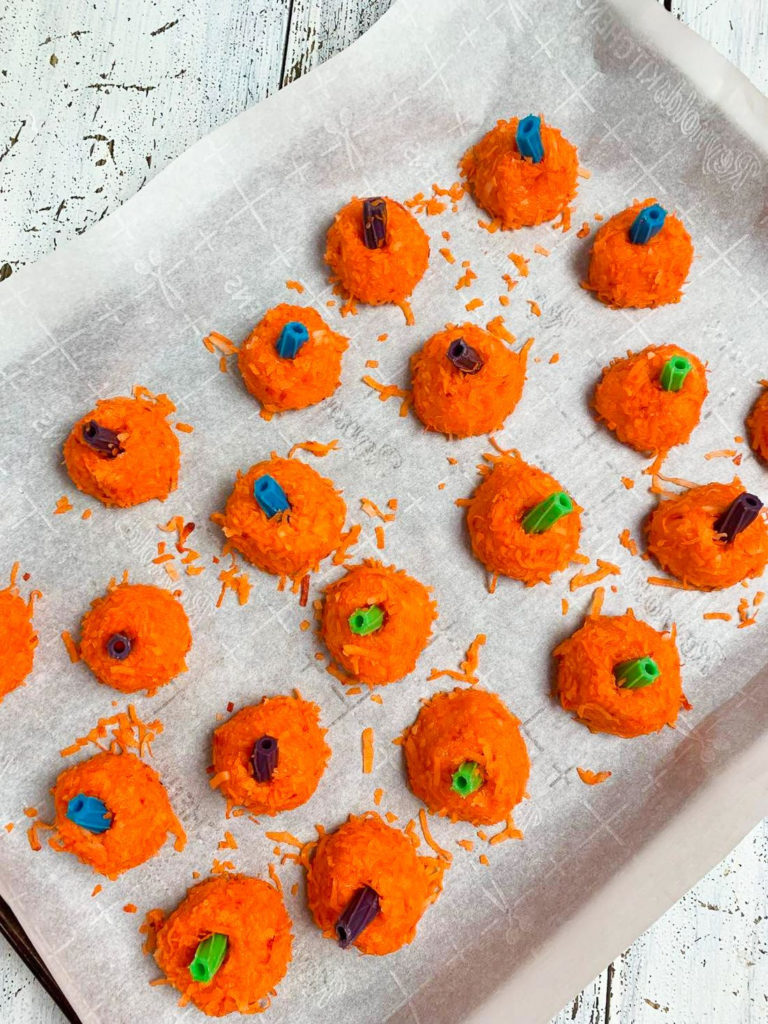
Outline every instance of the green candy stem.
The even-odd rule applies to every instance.
[[[660,676],[660,671],[654,660],[649,657],[643,657],[621,663],[615,667],[614,674],[620,688],[631,689],[637,689],[645,687],[653,683]]]
[[[203,984],[208,984],[213,978],[221,966],[227,952],[228,940],[226,935],[215,933],[210,935],[199,943],[193,960],[188,967],[193,980]]]
[[[686,357],[678,355],[671,358],[664,364],[660,379],[662,390],[676,392],[681,389],[688,374],[693,369],[692,364]]]
[[[562,517],[573,511],[573,504],[568,494],[562,491],[554,493],[531,509],[524,517],[522,523],[523,528],[526,533],[543,533]]]
[[[364,636],[368,635],[380,629],[384,621],[384,611],[378,605],[356,609],[350,616],[348,621],[351,631],[357,635]]]
[[[465,797],[477,791],[483,784],[483,777],[479,765],[471,761],[464,761],[453,774],[452,779],[451,788],[461,796]]]

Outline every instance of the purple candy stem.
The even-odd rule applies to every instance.
[[[132,647],[132,643],[130,639],[127,635],[120,633],[116,633],[111,635],[107,643],[107,652],[110,657],[116,660],[123,660],[127,658],[131,651]]]
[[[278,742],[276,738],[265,735],[255,742],[251,756],[254,778],[259,782],[270,782],[278,762]]]
[[[370,249],[382,248],[386,243],[387,221],[387,210],[386,201],[380,197],[365,199],[363,203],[363,234],[365,246]]]
[[[732,542],[738,534],[744,530],[755,520],[763,506],[759,498],[753,494],[744,492],[735,499],[726,511],[721,514],[715,522],[714,528],[717,533],[722,535],[726,543]]]
[[[82,439],[94,450],[100,454],[105,454],[112,459],[123,452],[118,436],[113,431],[101,426],[95,420],[91,420],[83,426]]]
[[[473,348],[467,345],[463,338],[456,338],[449,346],[447,353],[447,357],[457,369],[466,374],[476,374],[483,367],[484,363],[482,356]]]
[[[380,903],[378,894],[370,887],[366,885],[356,891],[346,908],[334,926],[340,948],[348,948],[380,912]]]

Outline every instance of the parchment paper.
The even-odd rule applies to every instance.
[[[766,494],[766,475],[737,438],[765,367],[765,104],[737,73],[650,2],[400,0],[361,43],[200,142],[123,208],[70,247],[15,276],[0,289],[4,348],[0,384],[0,567],[18,560],[44,594],[35,619],[41,638],[33,676],[2,703],[0,819],[17,824],[0,842],[1,888],[84,1022],[191,1021],[199,1011],[176,1008],[174,991],[147,985],[157,970],[140,952],[139,917],[153,905],[171,909],[215,857],[231,859],[241,871],[264,874],[274,846],[263,834],[270,827],[312,838],[314,821],[330,827],[370,807],[376,786],[402,824],[418,813],[392,740],[417,714],[420,699],[444,685],[425,681],[430,666],[456,667],[475,633],[488,633],[479,675],[521,718],[533,763],[529,799],[516,815],[526,840],[467,852],[455,845],[474,830],[433,819],[433,834],[455,854],[440,901],[425,914],[413,945],[386,959],[358,957],[320,938],[299,895],[286,895],[296,934],[294,961],[268,1014],[272,1021],[509,1019],[544,1021],[748,830],[765,810],[767,706],[762,698],[764,628],[701,620],[705,611],[731,611],[760,585],[709,596],[648,586],[653,567],[620,547],[617,534],[628,526],[636,538],[652,502],[639,458],[593,424],[586,400],[602,365],[617,353],[676,340],[709,362],[711,395],[691,444],[671,454],[665,471],[694,480],[731,479],[731,459],[704,460],[703,453],[731,447],[745,455],[738,471],[748,489]],[[525,394],[499,439],[554,474],[585,508],[582,551],[622,566],[605,608],[617,614],[629,605],[659,629],[677,621],[691,710],[674,730],[629,742],[590,734],[549,700],[551,649],[580,624],[592,591],[567,592],[569,572],[532,591],[504,579],[493,596],[471,555],[457,499],[471,494],[485,439],[447,443],[375,396],[360,376],[406,385],[408,356],[445,321],[485,323],[501,311],[518,339],[536,336]],[[96,877],[72,858],[26,845],[24,805],[51,814],[49,789],[63,763],[57,752],[112,711],[113,692],[97,684],[83,665],[71,666],[58,634],[71,630],[113,574],[168,583],[161,566],[152,565],[161,523],[177,513],[194,522],[207,572],[181,581],[195,637],[188,673],[136,709],[166,723],[153,759],[190,837],[183,855],[170,848],[91,898]],[[343,487],[351,520],[364,522],[359,555],[376,555],[373,524],[359,512],[359,498],[400,499],[396,521],[386,527],[386,557],[433,585],[441,612],[433,640],[411,677],[383,691],[383,706],[346,694],[315,658],[317,640],[298,626],[307,613],[270,578],[251,569],[252,600],[241,608],[230,594],[217,611],[219,533],[207,517],[222,506],[237,469],[304,439],[340,440],[341,452],[312,464]],[[498,117],[540,111],[576,143],[592,178],[582,180],[573,230],[487,234],[472,201],[424,222],[433,239],[431,266],[413,299],[416,327],[406,327],[397,308],[368,309],[341,321],[321,261],[324,234],[335,210],[353,194],[406,196],[455,181],[457,159]],[[334,754],[309,805],[258,827],[245,818],[225,822],[223,799],[208,788],[209,739],[219,713],[294,686],[321,705]],[[170,394],[195,432],[184,436],[181,487],[166,503],[110,512],[75,492],[60,465],[60,446],[71,424],[101,396],[127,393],[135,382]],[[339,393],[319,407],[264,422],[235,373],[223,374],[200,340],[212,328],[239,342],[268,306],[295,298],[285,279],[304,282],[304,297],[351,338]],[[576,226],[647,195],[682,213],[698,253],[683,303],[653,311],[609,311],[578,286],[591,240],[576,238]],[[531,257],[530,273],[499,307],[510,250]],[[360,734],[365,725],[376,729],[375,771],[361,775]],[[589,789],[576,778],[575,766],[614,771],[609,783]],[[479,276],[473,289],[454,289],[466,258]],[[341,571],[325,565],[313,583],[312,597]],[[235,833],[238,851],[218,851],[225,827]],[[54,517],[55,501],[66,492],[75,510]],[[288,864],[280,870],[287,891],[301,875]],[[486,305],[467,315],[464,303],[478,294]],[[458,260],[450,266],[436,251],[446,243]]]

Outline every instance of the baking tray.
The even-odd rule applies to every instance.
[[[137,920],[120,912],[123,903],[174,905],[196,870],[207,870],[224,826],[218,797],[203,790],[204,744],[216,711],[278,687],[278,664],[322,705],[337,755],[311,806],[279,823],[309,839],[313,820],[332,823],[371,804],[360,779],[343,799],[363,724],[377,725],[376,776],[403,821],[416,810],[389,744],[434,686],[425,682],[429,666],[456,666],[474,633],[488,631],[479,674],[520,715],[533,760],[531,799],[516,816],[527,838],[489,851],[490,867],[456,856],[441,900],[426,914],[414,945],[385,960],[343,957],[314,931],[299,898],[288,905],[297,927],[296,959],[269,1014],[276,1021],[353,1012],[362,1020],[546,1020],[735,844],[766,811],[768,709],[760,697],[766,676],[761,627],[702,624],[701,614],[739,597],[654,590],[614,538],[625,524],[637,534],[650,503],[638,459],[593,425],[584,401],[601,365],[626,348],[676,337],[710,362],[712,396],[694,442],[670,458],[670,472],[699,479],[729,477],[733,467],[701,459],[737,434],[764,370],[766,102],[734,69],[652,2],[583,0],[575,4],[399,0],[363,40],[287,89],[201,141],[123,207],[68,248],[13,276],[0,293],[4,340],[0,442],[2,556],[18,557],[45,594],[35,618],[42,638],[34,677],[0,709],[26,727],[0,737],[5,774],[2,813],[18,827],[0,843],[0,889],[48,971],[84,1022],[135,1019],[135,1000],[165,1020],[197,1016],[192,1008],[176,1012],[168,992],[146,989],[152,963],[138,960]],[[149,576],[158,522],[177,512],[196,518],[209,552],[219,539],[202,520],[224,497],[234,469],[305,438],[340,438],[341,452],[317,466],[342,483],[353,519],[359,496],[401,497],[401,512],[388,532],[386,555],[435,585],[441,612],[439,630],[413,677],[388,690],[379,720],[364,694],[352,702],[320,668],[307,670],[307,649],[295,641],[301,610],[255,572],[251,606],[214,608],[213,574],[185,595],[197,633],[188,677],[154,700],[137,701],[140,713],[167,721],[155,758],[192,841],[183,856],[167,851],[89,904],[91,879],[72,859],[27,850],[21,807],[44,800],[60,763],[56,752],[109,711],[111,696],[68,660],[58,638],[104,586],[104,565]],[[589,242],[543,227],[509,236],[480,233],[472,204],[423,222],[433,235],[433,265],[414,297],[415,328],[405,328],[397,310],[369,310],[333,324],[352,336],[341,392],[321,408],[264,424],[232,376],[221,374],[199,341],[212,328],[240,340],[267,306],[292,298],[284,280],[299,278],[312,305],[332,298],[320,257],[328,219],[352,191],[406,196],[454,180],[456,159],[497,117],[539,109],[577,143],[585,167],[574,225],[648,194],[683,212],[699,254],[683,304],[656,311],[618,313],[603,308],[578,288]],[[568,618],[557,617],[568,576],[532,593],[502,582],[492,600],[467,549],[454,499],[470,494],[485,442],[475,438],[452,445],[425,434],[359,383],[368,358],[380,359],[379,379],[405,385],[407,357],[441,323],[467,317],[455,274],[434,252],[445,228],[457,253],[472,259],[486,303],[477,322],[503,311],[512,330],[537,336],[525,396],[500,438],[560,477],[588,509],[583,550],[622,562],[619,594],[607,596],[609,612],[631,604],[657,627],[678,620],[691,712],[675,731],[629,743],[586,733],[547,699],[550,648],[579,623],[590,595],[574,594]],[[100,508],[77,535],[72,520],[88,502],[73,493],[55,455],[69,425],[97,395],[126,391],[134,381],[171,392],[196,430],[186,441],[182,487],[163,509],[144,507],[116,517]],[[504,311],[489,301],[511,248],[532,256],[534,243],[550,249]],[[263,872],[271,845],[237,822],[240,870]],[[253,646],[271,622],[268,678],[251,682]],[[574,775],[576,764],[614,770],[611,782],[588,791]],[[740,474],[758,493],[765,473],[746,453]],[[66,491],[77,507],[71,518],[51,516],[55,500]],[[465,833],[437,820],[431,826],[444,846]],[[631,495],[617,489],[625,472],[638,481]],[[542,320],[531,320],[525,298],[541,302]],[[361,554],[376,553],[371,530],[366,528]],[[456,474],[446,475],[445,454],[458,458]]]

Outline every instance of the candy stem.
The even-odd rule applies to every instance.
[[[115,633],[110,636],[106,645],[107,652],[110,658],[121,661],[126,659],[130,653],[132,648],[132,641],[128,635],[121,633]]]
[[[453,340],[450,344],[447,351],[447,357],[457,369],[466,374],[476,374],[484,366],[484,360],[477,350],[466,344],[463,338],[460,337]]]
[[[465,797],[477,791],[483,784],[484,779],[479,766],[476,762],[468,761],[464,761],[452,775],[452,779],[451,788],[461,796]]]
[[[213,933],[199,943],[192,961],[189,965],[189,971],[194,981],[203,984],[208,984],[213,978],[221,966],[227,951],[228,943],[228,936],[218,933]]]
[[[278,739],[265,735],[256,741],[253,748],[251,758],[255,780],[259,782],[270,782],[278,762]]]
[[[660,671],[654,660],[649,657],[642,657],[621,663],[614,668],[614,674],[620,688],[629,689],[636,689],[643,688],[653,683],[660,676]]]
[[[648,242],[661,231],[668,212],[658,204],[652,204],[639,212],[630,227],[629,234],[631,243],[642,245]]]
[[[543,533],[562,517],[573,511],[573,504],[568,494],[561,491],[553,494],[532,508],[524,517],[522,523],[523,528],[526,533]]]
[[[518,150],[523,157],[531,159],[534,164],[542,161],[544,156],[543,144],[541,137],[541,118],[535,115],[529,115],[519,121],[516,133],[516,142]]]
[[[730,543],[756,519],[763,506],[763,504],[756,495],[745,492],[736,498],[726,510],[718,518],[714,524],[714,531],[723,536],[724,542]]]
[[[75,824],[94,834],[101,834],[107,831],[111,826],[108,808],[101,800],[95,797],[91,797],[81,793],[70,799],[67,806],[66,817]]]
[[[363,236],[365,246],[369,249],[376,249],[384,247],[386,243],[387,221],[387,207],[386,200],[380,197],[376,197],[363,200]]]
[[[380,903],[378,894],[371,887],[366,885],[356,891],[346,908],[338,919],[335,928],[339,946],[344,949],[351,945],[380,912]]]
[[[107,428],[100,426],[95,420],[91,420],[83,426],[82,435],[84,442],[99,454],[114,458],[124,451],[116,433]]]
[[[666,391],[678,392],[681,389],[688,374],[692,369],[692,363],[686,357],[677,355],[671,358],[664,364],[660,378],[661,387]]]
[[[309,333],[307,328],[303,323],[296,321],[290,321],[284,325],[277,340],[276,347],[279,356],[286,359],[291,359],[295,358],[301,348],[309,340]]]
[[[349,617],[349,626],[351,631],[357,635],[364,636],[368,635],[380,629],[384,621],[384,612],[382,608],[376,605],[368,607],[362,607],[355,610]]]
[[[283,489],[274,478],[267,474],[254,481],[254,497],[269,520],[280,512],[289,510],[291,506]]]

